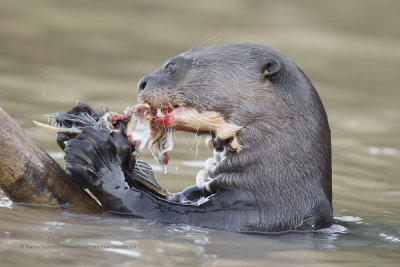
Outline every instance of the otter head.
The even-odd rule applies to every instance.
[[[184,53],[170,59],[166,62],[153,73],[141,79],[138,88],[140,99],[156,107],[174,107],[183,106],[196,109],[200,114],[210,110],[219,114],[226,120],[241,126],[253,121],[252,117],[246,119],[246,114],[252,114],[259,107],[259,112],[266,114],[259,105],[251,105],[261,103],[273,92],[269,79],[277,73],[281,67],[279,60],[264,50],[262,46],[240,45],[217,46],[205,47]],[[243,116],[237,116],[233,114],[242,114]]]
[[[153,73],[141,79],[138,86],[140,100],[158,108],[172,107],[177,110],[171,113],[174,119],[165,123],[174,128],[202,132],[210,132],[214,137],[213,142],[219,151],[226,151],[218,164],[212,164],[212,170],[207,170],[214,187],[209,191],[215,191],[219,185],[246,188],[252,187],[253,191],[262,190],[278,181],[283,182],[290,180],[298,182],[314,178],[319,181],[327,181],[322,183],[325,188],[325,193],[330,200],[331,159],[330,150],[330,132],[324,108],[316,91],[304,73],[290,60],[274,49],[260,45],[246,44],[232,44],[206,47],[183,53],[170,59]]]

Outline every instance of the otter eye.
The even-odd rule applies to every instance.
[[[166,65],[165,69],[169,74],[173,74],[171,73],[175,72],[176,68],[177,68],[177,64],[173,63],[170,63]]]

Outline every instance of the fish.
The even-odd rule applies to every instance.
[[[165,173],[167,173],[169,158],[167,153],[173,149],[173,136],[174,130],[160,127],[155,123],[156,118],[166,116],[161,109],[151,109],[150,105],[146,104],[140,104],[126,108],[123,114],[104,109],[99,113],[94,112],[87,104],[80,102],[71,110],[74,112],[58,112],[47,115],[48,119],[48,123],[33,121],[34,124],[40,128],[70,135],[76,135],[82,132],[83,128],[88,126],[109,131],[110,134],[115,131],[121,133],[134,148],[134,152],[135,160],[139,157],[146,145],[155,159],[160,163]],[[171,193],[161,187],[157,181],[150,165],[142,161],[136,160],[136,164],[132,175],[134,180],[139,182],[154,192],[165,196],[172,197]]]

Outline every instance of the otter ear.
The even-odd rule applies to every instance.
[[[273,59],[269,59],[271,58],[267,59],[263,59],[259,61],[260,70],[263,77],[266,79],[271,76],[278,72],[280,70],[281,66],[279,62]]]

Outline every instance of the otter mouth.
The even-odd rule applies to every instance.
[[[150,112],[156,114],[155,119],[157,126],[162,128],[188,132],[199,134],[210,134],[214,133],[219,139],[227,139],[235,136],[243,127],[242,126],[227,122],[221,114],[215,111],[205,111],[200,113],[195,107],[179,105],[168,107],[153,106],[150,104]]]

